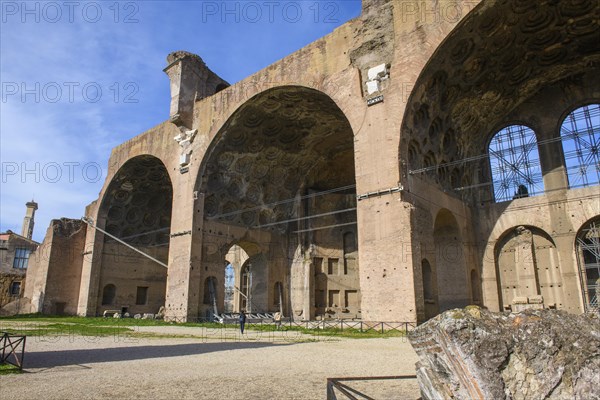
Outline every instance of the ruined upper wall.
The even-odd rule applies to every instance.
[[[43,242],[30,257],[31,265],[27,272],[27,284],[23,295],[31,301],[31,309],[23,312],[40,312],[56,314],[76,314],[81,275],[81,269],[83,258],[89,256],[85,251],[86,230],[83,222],[78,220],[62,218],[52,220],[46,232]]]
[[[398,141],[401,121],[407,97],[422,68],[435,50],[457,23],[480,2],[457,1],[450,8],[436,1],[419,1],[364,0],[362,15],[339,27],[331,33],[231,86],[211,71],[198,56],[184,51],[175,52],[169,55],[165,71],[170,77],[172,90],[170,120],[115,148],[109,162],[108,184],[117,168],[128,159],[141,154],[158,155],[171,174],[177,174],[176,169],[181,165],[180,158],[185,158],[185,172],[189,171],[194,181],[204,155],[219,131],[236,110],[257,94],[278,86],[301,86],[319,90],[331,98],[340,108],[348,119],[355,135],[362,129],[367,129],[365,122],[370,110],[365,103],[368,97],[367,84],[370,68],[383,65],[391,68],[383,74],[389,79],[380,86],[381,94],[385,94],[387,103],[378,106],[375,114],[387,115],[384,121],[377,121],[377,131],[385,130],[393,142]],[[398,164],[396,151],[391,150],[390,154],[379,158],[386,161],[385,171],[390,170],[389,177],[382,180],[398,183],[398,171],[393,171],[392,166]],[[368,168],[361,172],[357,164],[357,182],[362,174],[381,174],[382,168]],[[390,143],[386,148],[392,149],[394,144]],[[371,152],[362,152],[367,158]],[[377,182],[369,178],[364,182]],[[173,140],[180,134],[178,141]]]
[[[184,51],[177,51],[169,54],[167,58],[168,66],[163,70],[169,77],[171,90],[170,121],[176,125],[182,127],[191,128],[193,121],[193,109],[195,101],[208,97],[229,86],[229,84],[208,68],[202,59],[197,55]]]

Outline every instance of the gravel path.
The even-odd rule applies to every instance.
[[[296,334],[250,332],[242,338],[235,329],[208,330],[201,328],[177,327],[139,327],[138,332],[151,332],[155,334],[194,336],[183,338],[153,338],[60,336],[56,337],[29,337],[27,342],[24,374],[0,376],[2,399],[93,399],[97,398],[128,399],[326,399],[326,378],[331,377],[413,375],[417,356],[405,338],[367,339],[318,338]],[[401,381],[378,381],[348,384],[378,399],[417,399],[419,395],[416,379]]]

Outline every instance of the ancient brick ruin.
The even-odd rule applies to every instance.
[[[351,319],[422,322],[446,310],[475,303],[495,311],[529,308],[553,308],[577,314],[595,306],[600,254],[599,130],[600,108],[598,3],[594,0],[465,2],[363,0],[363,14],[325,37],[231,86],[208,68],[198,56],[180,50],[169,55],[165,71],[171,83],[170,119],[112,149],[107,177],[98,199],[81,212],[93,225],[53,222],[40,249],[48,254],[29,269],[25,296],[31,300],[31,311],[92,315],[124,307],[131,313],[155,313],[165,305],[165,318],[183,320],[211,316],[216,310],[270,312],[279,311],[296,319]],[[145,257],[95,228],[102,230],[155,259]]]

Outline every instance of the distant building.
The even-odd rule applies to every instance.
[[[34,227],[34,220],[35,212],[38,208],[38,204],[33,201],[26,203],[27,211],[26,209],[26,214],[24,218],[22,229],[21,236],[32,240],[33,231]]]
[[[4,307],[5,305],[18,299],[23,296],[27,268],[29,267],[30,255],[38,248],[39,243],[31,239],[33,231],[35,210],[39,207],[36,202],[27,202],[27,209],[22,231],[26,236],[17,234],[9,230],[0,234],[0,308]]]

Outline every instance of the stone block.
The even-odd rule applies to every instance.
[[[600,323],[596,315],[575,315],[556,310],[527,310],[521,313],[495,313],[475,307],[470,307],[465,310],[459,309],[450,310],[419,326],[408,337],[420,359],[416,366],[423,400],[444,399],[572,399],[600,399]]]
[[[542,304],[544,303],[543,296],[539,295],[534,295],[536,296],[529,296],[528,300],[529,304]]]
[[[368,94],[370,95],[378,91],[379,91],[379,82],[375,80],[374,81],[370,81],[366,82]]]
[[[377,66],[373,67],[368,70],[368,78],[370,81],[380,79],[385,77],[388,73],[387,67],[385,63]]]

